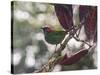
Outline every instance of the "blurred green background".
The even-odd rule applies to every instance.
[[[53,5],[52,5],[48,3],[38,3],[30,2],[18,1],[14,1],[14,5],[12,7],[15,9],[13,10],[12,10],[14,14],[13,15],[13,51],[12,56],[13,56],[12,60],[12,64],[14,67],[14,73],[29,73],[33,72],[38,69],[40,69],[43,64],[47,63],[48,59],[52,53],[53,53],[55,49],[55,45],[53,45],[49,44],[45,41],[43,31],[41,29],[42,26],[49,26],[55,29],[56,30],[63,30],[63,28],[61,27],[59,22],[56,16],[55,11]],[[62,66],[57,64],[54,69],[53,71],[58,71],[63,70],[61,71],[74,70],[88,69],[92,69],[96,68],[96,64],[95,64],[93,56],[91,56],[87,55],[77,63],[72,65],[66,66]],[[74,46],[70,48],[76,50],[79,49],[75,46]],[[96,57],[96,52],[94,55],[95,59]],[[96,62],[96,59],[95,60]]]

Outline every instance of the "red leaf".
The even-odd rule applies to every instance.
[[[82,21],[83,18],[85,18],[84,28],[85,27],[85,33],[86,33],[87,37],[88,40],[90,40],[94,38],[95,32],[97,32],[97,7],[94,6],[80,6],[80,19]],[[86,16],[88,16],[86,17]],[[88,14],[88,15],[87,15]]]
[[[94,37],[93,41],[96,42],[97,42],[97,30],[94,35]]]
[[[83,57],[88,53],[88,50],[80,50],[80,51],[76,53],[70,57],[66,59],[65,59],[59,63],[62,65],[71,65],[76,63]]]
[[[86,34],[88,39],[92,39],[94,35],[95,31],[97,27],[97,21],[96,23],[97,19],[96,13],[97,15],[96,10],[96,8],[92,8],[94,9],[91,9],[90,14],[87,19],[86,22],[85,28]]]
[[[72,29],[73,23],[73,16],[72,5],[58,4],[53,5],[55,6],[55,11],[59,21],[62,27],[67,31],[70,31],[68,30]]]
[[[79,10],[80,14],[79,12],[80,21],[81,23],[84,17],[86,20],[86,16],[90,9],[90,6],[88,6],[80,5]]]

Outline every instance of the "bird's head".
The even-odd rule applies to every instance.
[[[54,31],[49,27],[44,27],[40,28],[43,29],[44,33],[50,32]]]

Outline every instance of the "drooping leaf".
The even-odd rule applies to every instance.
[[[67,31],[71,30],[73,26],[73,16],[72,5],[60,4],[56,4],[54,5],[56,14],[60,23],[63,28]]]
[[[94,37],[93,41],[96,42],[97,42],[97,29],[95,33],[94,32]]]
[[[79,12],[80,22],[82,22],[83,18],[85,20],[89,11],[91,7],[89,6],[80,5],[79,8]]]
[[[87,40],[95,39],[93,38],[95,37],[96,39],[95,35],[97,31],[97,7],[95,6],[80,6],[80,20],[81,22],[84,18],[85,21],[84,22],[85,32],[87,36]]]
[[[88,53],[88,50],[84,49],[86,50],[81,50],[70,57],[66,59],[66,58],[62,60],[64,61],[62,61],[58,64],[65,65],[71,65],[76,63],[83,57]]]

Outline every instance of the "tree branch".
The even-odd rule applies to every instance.
[[[41,72],[51,72],[57,63],[60,58],[61,60],[62,55],[61,57],[61,52],[63,51],[66,46],[66,45],[73,36],[74,35],[75,35],[78,29],[77,27],[77,29],[73,31],[73,30],[69,32],[69,35],[64,41],[55,53],[54,52],[52,56],[49,60],[48,63],[43,66],[40,70],[34,72],[38,72],[36,73]]]

